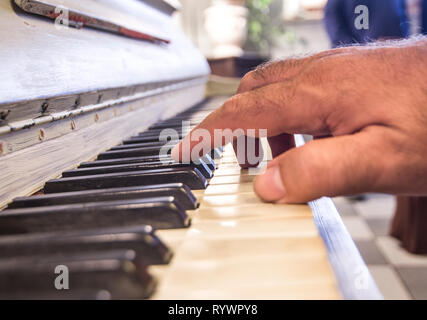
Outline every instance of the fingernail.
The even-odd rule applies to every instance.
[[[280,166],[277,165],[267,169],[267,170],[264,174],[257,177],[255,181],[255,190],[258,195],[262,198],[267,201],[283,201],[286,195],[286,191],[281,177]]]
[[[268,169],[273,167],[279,164],[280,163],[276,160],[278,159],[275,159],[273,160],[269,162],[268,161],[267,167]]]

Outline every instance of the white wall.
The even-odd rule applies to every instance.
[[[182,7],[175,17],[176,21],[186,34],[196,45],[205,55],[209,55],[211,48],[204,26],[204,10],[212,4],[212,0],[180,0]]]

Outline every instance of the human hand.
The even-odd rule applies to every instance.
[[[215,129],[263,129],[268,129],[269,141],[276,158],[269,164],[266,172],[255,179],[254,188],[257,194],[266,201],[290,203],[306,202],[324,196],[346,195],[364,192],[383,192],[396,194],[427,195],[427,38],[384,44],[375,46],[342,48],[323,52],[307,58],[287,60],[270,64],[249,73],[243,78],[238,93],[210,115],[183,140],[192,149],[200,142],[191,140],[197,130],[204,129],[211,134],[212,139],[204,139],[201,144],[214,146],[213,133]],[[291,134],[309,134],[324,139],[316,139],[299,148],[293,148]],[[189,155],[183,152],[182,143],[172,150],[172,156],[178,160],[188,159]]]

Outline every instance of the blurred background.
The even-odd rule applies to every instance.
[[[208,59],[213,73],[210,90],[221,90],[230,95],[237,87],[240,77],[261,63],[272,60],[321,51],[333,47],[355,43],[363,44],[380,39],[398,39],[427,33],[427,0],[213,0],[180,0],[181,8],[175,17],[177,24],[203,53]],[[396,230],[392,220],[397,210],[399,216],[427,217],[426,206],[419,203],[427,204],[426,199],[400,198],[398,202],[392,195],[368,194],[351,197],[341,197],[334,200],[345,223],[385,298],[390,299],[427,299],[427,235],[417,239],[411,238],[412,247],[397,239],[402,230]],[[420,235],[427,234],[425,231],[418,232],[422,225],[416,217],[406,232]],[[405,222],[400,221],[400,226],[404,226]]]
[[[323,14],[326,0],[190,0],[181,0],[182,7],[176,18],[180,26],[205,55],[211,60],[227,58],[231,56],[245,58],[249,60],[257,58],[266,60],[282,58],[290,55],[323,50],[329,48],[330,44],[327,34],[323,26]]]
[[[396,39],[427,32],[427,7],[426,0],[260,0],[181,0],[181,9],[175,18],[178,24],[201,51],[212,61],[233,57],[238,58],[237,64],[246,62],[250,66],[250,59],[256,64],[257,59],[265,60],[285,58],[290,56],[321,51],[329,48],[352,43],[364,43],[380,39]],[[230,64],[222,73],[230,73]],[[213,74],[217,73],[214,67]],[[357,24],[363,28],[358,29]]]

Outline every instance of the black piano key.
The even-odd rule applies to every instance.
[[[63,177],[70,177],[103,174],[123,172],[131,172],[149,170],[157,169],[174,168],[197,168],[207,180],[213,177],[212,172],[204,162],[200,161],[201,162],[197,165],[177,163],[178,162],[170,163],[164,163],[160,162],[152,163],[143,163],[127,164],[117,165],[105,166],[90,168],[80,168],[72,170],[64,171],[62,174]]]
[[[157,135],[152,135],[143,137],[139,136],[135,136],[125,140],[122,143],[126,145],[129,144],[150,143],[148,142],[160,142],[159,140],[159,136]],[[182,135],[178,135],[178,138],[181,139],[182,137]],[[165,141],[164,143],[166,143]]]
[[[204,162],[205,162],[212,171],[216,170],[216,165],[214,161],[211,156],[207,154],[208,155],[206,155],[200,159]]]
[[[38,207],[19,209],[5,209],[0,216],[0,234],[13,234],[39,232],[66,231],[67,230],[83,230],[99,228],[114,228],[144,224],[149,225],[156,229],[165,229],[184,228],[189,226],[190,220],[185,210],[181,208],[173,197],[161,197],[144,199],[112,201],[77,204]]]
[[[154,129],[158,129],[177,128],[182,127],[184,121],[190,122],[190,127],[193,127],[199,124],[204,118],[199,117],[195,118],[184,117],[180,119],[174,118],[172,118],[172,119],[156,123],[151,126],[150,126],[148,130]]]
[[[65,254],[61,257],[40,256],[9,259],[0,259],[0,298],[9,299],[20,294],[30,299],[37,299],[41,297],[47,297],[51,299],[69,299],[70,295],[74,297],[80,292],[83,296],[79,299],[86,297],[88,292],[100,291],[111,294],[111,299],[146,299],[155,291],[156,281],[148,272],[147,267],[136,260],[134,252],[130,250],[121,251],[113,251],[71,255]],[[58,290],[55,286],[55,270],[59,265],[67,267],[69,278],[69,290]]]
[[[174,134],[179,138],[181,138],[187,134],[196,127],[196,124],[191,124],[193,125],[189,126],[182,127],[182,122],[177,122],[179,123],[161,123],[154,126],[150,128],[145,131],[139,133],[137,136],[133,137],[134,138],[143,138],[150,139],[150,141],[159,141],[160,136],[162,133],[165,134],[164,130],[169,129],[170,129],[174,130]]]
[[[214,159],[220,159],[222,157],[222,153],[221,149],[217,148],[215,148],[211,150],[211,157]]]
[[[171,129],[178,133],[182,133],[191,131],[192,128],[194,128],[194,126],[192,127],[186,127],[182,128],[182,126],[178,126],[170,127],[172,126],[167,126],[164,128],[156,128],[148,129],[145,131],[139,133],[138,136],[150,135],[155,134],[160,135],[162,132],[165,133],[165,130]]]
[[[134,250],[138,260],[147,265],[168,264],[172,256],[172,251],[154,234],[153,230],[150,226],[142,225],[143,226],[107,229],[97,229],[84,231],[23,234],[0,237],[0,250],[2,259],[7,258],[41,255],[58,256],[64,253],[71,254],[85,253],[116,250]]]
[[[160,137],[161,134],[164,129],[155,129],[146,131],[143,132],[138,134],[139,137],[146,137],[151,136],[149,137],[155,136]],[[178,136],[180,136],[188,134],[191,130],[191,128],[184,129],[180,128],[169,128],[175,130],[174,134],[175,134]],[[165,132],[162,133],[165,134]]]
[[[193,129],[197,126],[193,124],[194,125],[186,126],[182,127],[182,123],[176,124],[175,123],[173,124],[163,123],[165,124],[161,124],[153,126],[146,130],[145,132],[162,132],[163,130],[172,129],[176,131],[177,132],[185,132]]]
[[[196,198],[188,187],[180,182],[174,184],[154,185],[105,189],[56,193],[41,195],[37,195],[29,197],[15,198],[13,202],[8,205],[8,209],[24,208],[46,206],[68,204],[92,202],[139,199],[170,196],[174,197],[183,209],[188,210],[194,210],[199,206]]]
[[[94,161],[81,163],[78,168],[84,168],[104,166],[124,164],[138,163],[143,162],[160,162],[158,161],[164,162],[168,161],[173,164],[175,161],[169,156],[161,156],[163,157],[155,156],[129,157],[123,158],[110,159],[102,160],[96,160]],[[208,166],[208,168],[212,171],[216,170],[216,165],[210,155],[206,155],[200,159]]]
[[[104,152],[99,154],[97,158],[99,160],[111,159],[120,158],[132,157],[147,156],[159,156],[161,151],[161,147],[156,146],[156,147],[134,148],[122,150],[113,150]],[[167,154],[171,154],[170,153],[171,150],[168,150]]]
[[[144,143],[126,144],[119,145],[111,148],[110,150],[122,150],[136,148],[156,147],[160,148],[161,147],[165,145],[167,143],[170,145],[175,145],[180,141],[176,140],[174,141],[161,141]]]
[[[155,155],[153,156],[144,156],[138,157],[120,158],[114,159],[98,160],[82,163],[77,167],[81,168],[92,167],[103,166],[123,164],[137,163],[148,162],[159,162],[160,160],[163,162],[167,162],[167,161],[172,163],[175,162],[169,155],[165,156],[161,156],[161,157]]]
[[[45,193],[76,191],[111,188],[149,185],[171,183],[182,183],[186,185],[191,189],[195,190],[206,189],[207,185],[207,181],[197,168],[168,168],[170,169],[149,170],[133,172],[115,173],[75,177],[62,178],[48,181],[45,185],[44,190]]]
[[[161,142],[139,143],[132,144],[127,140],[127,144],[123,144],[118,146],[112,147],[109,151],[102,153],[98,157],[98,159],[109,159],[109,158],[133,156],[142,155],[151,155],[160,154],[160,150],[167,142]],[[215,148],[211,150],[210,156],[214,159],[220,159],[223,153],[222,148]],[[167,148],[172,149],[173,145],[169,144]],[[180,141],[173,141],[174,145],[178,143]],[[167,154],[171,154],[169,149]]]
[[[139,135],[130,137],[130,138],[123,141],[123,144],[132,144],[139,143],[156,142],[160,142],[160,138],[158,134],[157,133],[151,134],[152,133],[148,134],[148,133],[142,136]],[[172,137],[171,136],[167,137],[166,137],[170,142],[172,138],[181,140],[182,138],[186,136],[186,133],[178,133],[178,134]]]

